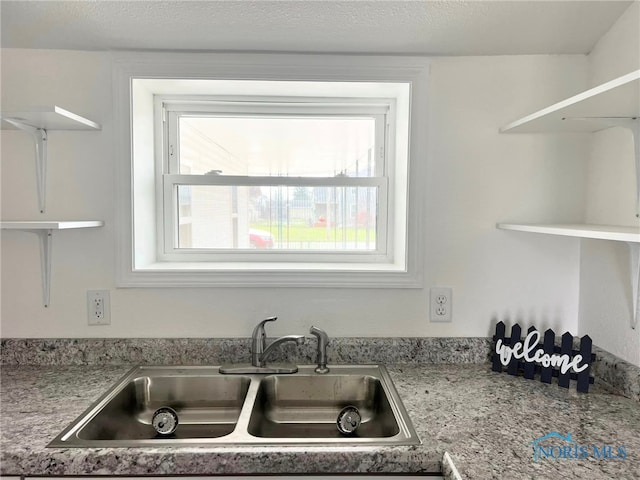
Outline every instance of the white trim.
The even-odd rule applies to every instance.
[[[165,174],[163,177],[164,186],[177,184],[182,185],[243,186],[325,186],[348,187],[383,187],[389,180],[384,177],[298,177],[276,176],[247,176],[225,175],[197,175],[175,174]]]
[[[199,264],[202,268],[195,270],[191,263],[188,270],[177,270],[185,267],[173,262],[172,269],[168,269],[166,264],[152,264],[145,270],[138,270],[134,276],[125,276],[121,278],[118,287],[207,287],[211,286],[222,287],[271,287],[304,288],[309,287],[332,288],[417,288],[423,287],[421,278],[409,277],[406,272],[381,271],[380,269],[355,271],[346,269],[350,264],[337,264],[334,271],[324,272],[313,269],[315,264],[300,265],[300,271],[279,271],[272,268],[267,271],[240,270],[242,264],[231,264],[236,270],[219,271],[209,270],[206,264]],[[340,265],[345,271],[336,270]]]
[[[377,98],[373,99],[361,98],[331,98],[323,99],[316,97],[278,97],[254,96],[248,95],[244,97],[212,96],[205,96],[156,95],[168,112],[177,112],[183,115],[196,115],[208,113],[215,115],[241,114],[252,113],[268,115],[283,115],[288,117],[298,115],[305,117],[310,115],[347,117],[351,116],[357,117],[366,115],[370,116],[387,113],[389,109],[389,104],[393,103],[394,99]]]
[[[422,287],[423,256],[419,247],[422,234],[423,193],[418,185],[424,173],[424,162],[417,158],[425,152],[426,98],[428,59],[413,57],[341,56],[333,55],[134,53],[113,53],[114,107],[117,149],[117,219],[119,234],[117,249],[117,277],[119,286],[205,286],[209,285],[246,286],[391,287]],[[331,97],[338,97],[337,91],[353,95],[357,82],[388,83],[385,96],[394,97],[402,91],[398,82],[408,85],[411,97],[399,102],[398,111],[411,112],[410,122],[403,119],[405,131],[414,133],[407,138],[398,138],[393,147],[397,153],[411,154],[405,180],[396,180],[389,188],[396,188],[398,195],[407,195],[407,206],[395,205],[403,214],[393,220],[394,224],[407,229],[406,238],[399,238],[393,246],[394,265],[340,265],[297,264],[294,270],[266,265],[252,265],[256,270],[232,271],[237,264],[191,264],[189,272],[179,271],[180,265],[159,264],[139,249],[140,245],[157,245],[155,226],[147,220],[138,225],[140,234],[134,239],[133,222],[141,222],[135,213],[159,193],[155,186],[147,187],[146,195],[134,203],[132,195],[133,182],[142,181],[133,174],[137,166],[132,160],[132,151],[140,152],[140,145],[134,144],[130,117],[132,110],[139,107],[131,102],[132,78],[158,79],[158,86],[180,83],[176,78],[187,78],[197,82],[201,79],[214,79],[221,82],[240,79],[255,82],[282,84],[282,96],[290,92],[285,84],[289,81],[325,81]],[[147,151],[154,150],[153,127],[138,133],[148,137]],[[357,94],[364,97],[380,95],[364,89]],[[170,93],[160,89],[155,93]]]

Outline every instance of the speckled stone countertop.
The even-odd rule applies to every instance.
[[[445,469],[447,478],[455,478],[454,469],[465,479],[612,479],[640,479],[640,403],[611,393],[596,385],[587,395],[538,382],[491,372],[488,364],[468,365],[395,365],[388,368],[422,442],[420,446],[374,447],[221,447],[63,449],[44,448],[48,443],[128,370],[126,366],[73,365],[33,366],[6,365],[2,367],[0,401],[1,453],[0,475],[196,475],[242,473],[439,472]],[[580,446],[624,447],[626,459],[571,458],[534,460],[532,441],[551,432],[570,435]],[[445,451],[452,460],[454,467],[442,463]]]

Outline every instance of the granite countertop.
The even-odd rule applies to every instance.
[[[587,394],[579,394],[574,390],[492,372],[488,364],[468,365],[398,365],[387,366],[423,444],[418,446],[373,447],[220,447],[61,449],[44,447],[128,370],[127,366],[26,366],[6,365],[2,367],[0,401],[1,454],[0,475],[189,475],[244,473],[439,472],[444,468],[447,478],[454,478],[475,479],[640,478],[640,403],[608,392],[597,385]],[[572,441],[590,451],[594,445],[601,449],[609,445],[615,455],[622,446],[627,458],[594,458],[591,451],[587,458],[534,459],[532,441],[551,432],[571,436]],[[548,439],[544,445],[568,445],[557,439]],[[446,451],[452,460],[454,468],[443,457]]]

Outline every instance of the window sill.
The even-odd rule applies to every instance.
[[[391,264],[321,264],[301,263],[297,264],[251,263],[221,263],[199,262],[188,263],[174,262],[150,264],[126,273],[118,282],[121,287],[237,287],[319,287],[350,288],[422,288],[421,278],[417,271],[407,271],[399,266]]]

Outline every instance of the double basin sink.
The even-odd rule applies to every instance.
[[[221,374],[218,367],[135,367],[47,446],[49,447],[122,447],[220,445],[407,445],[421,443],[386,369],[378,365],[331,366],[330,374],[314,373],[314,366],[300,366],[296,374],[247,374],[235,375]],[[178,428],[170,435],[159,435],[152,425],[152,417],[161,407],[170,407],[178,415]],[[361,424],[352,434],[346,435],[338,430],[336,422],[341,410],[348,406],[356,407],[361,417]]]

